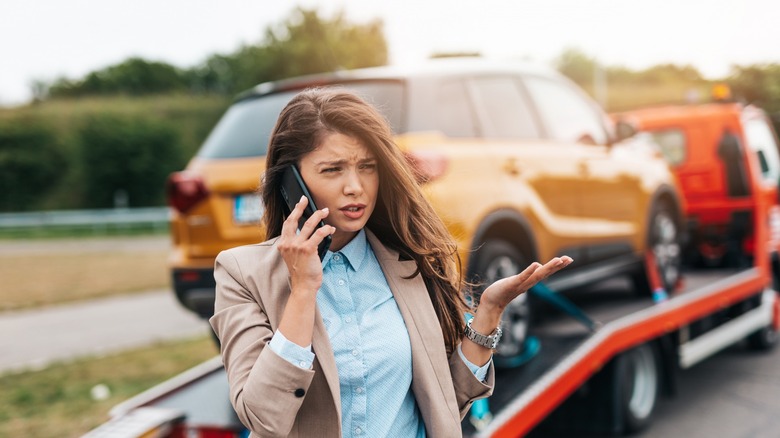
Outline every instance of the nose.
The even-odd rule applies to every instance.
[[[353,169],[346,173],[344,186],[343,190],[345,195],[350,196],[357,196],[363,194],[363,184],[360,178],[360,176],[356,169]]]

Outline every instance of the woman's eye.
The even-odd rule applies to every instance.
[[[340,171],[338,167],[329,167],[323,169],[323,173],[327,173]]]
[[[366,163],[361,166],[362,169],[372,170],[376,168],[377,167],[376,163]]]

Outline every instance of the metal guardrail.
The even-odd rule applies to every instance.
[[[140,228],[146,227],[153,228],[161,228],[166,227],[170,217],[169,207],[153,207],[151,208],[135,208],[88,210],[45,211],[17,213],[0,213],[0,230],[11,231],[15,229],[45,228],[89,228],[98,229],[131,227]]]

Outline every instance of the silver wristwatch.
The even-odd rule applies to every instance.
[[[466,327],[464,333],[467,339],[481,346],[491,349],[495,349],[501,337],[502,333],[500,326],[496,328],[494,332],[489,335],[484,335],[477,332],[471,328],[471,323],[473,319],[469,319]]]

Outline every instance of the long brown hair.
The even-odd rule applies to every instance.
[[[464,300],[456,245],[443,223],[422,193],[415,179],[413,171],[392,138],[392,133],[388,123],[375,108],[351,92],[337,88],[311,88],[298,93],[282,111],[270,136],[264,177],[261,191],[265,208],[264,219],[268,240],[280,235],[285,212],[283,199],[278,188],[283,170],[287,165],[299,162],[303,156],[314,150],[328,133],[340,133],[358,139],[376,155],[380,180],[377,205],[366,225],[384,244],[417,263],[417,273],[422,275],[442,329],[447,350],[452,353],[461,339],[464,328],[464,313],[468,306]]]

